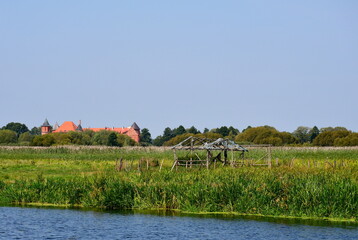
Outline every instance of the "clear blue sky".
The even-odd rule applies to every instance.
[[[343,126],[358,132],[358,0],[335,1],[326,0],[268,1],[264,0],[228,1],[72,1],[0,1],[0,73],[1,93],[0,127],[12,121],[24,123],[30,128],[41,125],[46,117],[52,124],[70,120],[76,122],[81,119],[83,127],[116,127],[129,126],[135,121],[139,126],[148,128],[154,137],[162,133],[165,127],[195,126],[199,129],[233,125],[241,130],[248,126],[272,125],[281,131],[293,132],[298,126]]]

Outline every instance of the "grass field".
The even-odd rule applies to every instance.
[[[21,204],[38,203],[70,206],[101,207],[112,209],[153,209],[157,208],[176,209],[187,212],[225,212],[260,215],[341,219],[357,221],[358,215],[358,148],[272,148],[272,169],[265,166],[231,168],[217,165],[215,169],[190,169],[180,168],[176,171],[170,171],[173,160],[172,150],[165,148],[141,148],[71,147],[34,148],[18,147],[0,147],[0,201],[4,204]],[[246,158],[258,160],[264,153],[264,149],[251,149]],[[124,159],[125,165],[122,171],[116,171],[116,159]],[[138,164],[141,159],[149,162],[149,169],[144,165],[139,172]],[[158,166],[163,162],[162,169]]]

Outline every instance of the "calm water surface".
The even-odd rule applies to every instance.
[[[135,213],[131,212],[103,212],[68,209],[34,208],[8,207],[0,207],[0,239],[251,239],[330,239],[358,239],[358,225],[328,225],[324,223],[318,223],[311,225],[289,221],[272,222],[230,217],[204,217],[167,215]]]

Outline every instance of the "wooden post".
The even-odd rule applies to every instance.
[[[290,165],[291,168],[295,166],[294,165],[295,158],[292,158]]]
[[[271,168],[272,166],[271,151],[271,146],[269,146],[268,149],[268,167]]]
[[[119,170],[120,172],[123,168],[123,160],[124,159],[120,158]]]
[[[192,137],[191,139],[191,143],[190,158],[190,168],[192,168],[192,162],[193,148],[194,139]]]
[[[147,170],[149,170],[149,159],[147,158],[146,160]]]
[[[160,166],[159,172],[160,171],[161,171],[163,165],[164,159],[162,159]]]
[[[172,171],[177,164],[178,160],[177,155],[175,149],[174,152],[174,162],[172,166],[171,171]]]
[[[138,171],[141,171],[141,167],[142,159],[139,159],[138,164]]]
[[[210,160],[209,154],[209,150],[207,150],[207,159],[206,157],[207,164],[207,166]],[[214,162],[214,170],[215,168],[215,163],[217,162]]]
[[[231,165],[234,169],[234,152],[235,151],[231,150]]]

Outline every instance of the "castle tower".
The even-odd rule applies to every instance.
[[[41,135],[42,135],[46,134],[51,133],[52,128],[47,119],[47,117],[41,127]]]
[[[82,126],[81,125],[81,120],[79,120],[79,123],[76,129],[77,132],[82,132],[83,130]]]
[[[141,141],[140,140],[140,129],[138,125],[134,122],[130,128],[127,134],[129,136],[134,140],[137,142]]]

